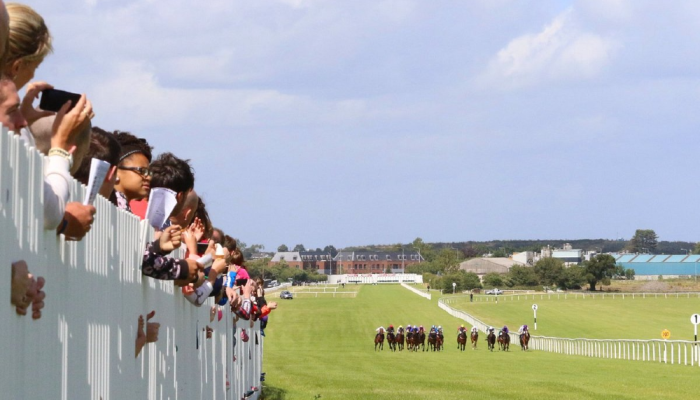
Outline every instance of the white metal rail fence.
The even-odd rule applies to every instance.
[[[4,130],[0,134],[0,262],[5,270],[5,278],[0,280],[0,298],[7,302],[0,309],[0,341],[0,359],[4,360],[0,383],[3,398],[24,399],[239,399],[254,386],[259,388],[263,346],[257,323],[251,330],[249,322],[239,321],[235,330],[230,313],[224,311],[222,320],[210,323],[209,306],[196,308],[186,301],[172,283],[141,277],[140,260],[147,237],[153,232],[135,217],[117,209],[100,197],[96,200],[97,214],[91,232],[80,242],[66,242],[53,232],[43,230],[43,157]],[[11,262],[25,259],[33,275],[46,277],[46,305],[39,320],[18,316],[9,302]],[[146,345],[138,359],[133,357],[138,317],[152,310],[156,311],[155,321],[161,324],[158,343]],[[71,200],[82,199],[83,185],[73,184]],[[240,339],[240,330],[247,327],[250,340],[244,344]],[[205,328],[209,324],[214,330],[211,340],[206,338]],[[250,398],[258,398],[259,390]]]
[[[401,286],[429,300],[433,299],[432,298],[432,295],[429,293],[424,292],[417,289],[404,283],[401,283]]]
[[[694,366],[700,366],[700,342],[676,340],[605,339],[565,338],[538,336],[532,335],[529,344],[530,349],[569,355],[576,355],[589,357],[615,359],[658,362]],[[458,299],[456,297],[438,299],[439,307],[455,317],[463,320],[476,327],[481,331],[486,332],[489,325],[467,313],[449,306]],[[519,338],[517,334],[511,333],[511,344],[519,345]],[[537,299],[541,295],[535,295]]]

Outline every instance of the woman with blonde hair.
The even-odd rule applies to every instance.
[[[12,78],[18,90],[27,84],[34,76],[35,71],[47,55],[53,51],[52,44],[52,38],[43,18],[29,6],[16,3],[7,3],[6,7],[9,15],[10,28],[8,45],[5,56],[5,64],[3,72]]]

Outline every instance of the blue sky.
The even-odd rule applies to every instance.
[[[407,242],[419,236],[428,241],[631,237],[636,229],[655,229],[662,240],[697,240],[700,222],[693,206],[698,203],[700,191],[692,182],[697,162],[700,92],[700,3],[693,1],[664,2],[635,0],[544,1],[498,0],[450,1],[383,0],[325,1],[318,0],[104,1],[30,1],[45,18],[54,36],[55,52],[42,65],[35,76],[60,88],[87,93],[95,105],[97,126],[128,131],[147,138],[157,153],[167,151],[194,161],[197,190],[203,195],[215,225],[248,243],[263,243],[269,251],[281,244],[315,247]]]

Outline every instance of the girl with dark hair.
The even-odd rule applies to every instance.
[[[138,138],[127,132],[116,131],[114,134],[121,147],[121,151],[119,156],[117,170],[117,175],[115,187],[115,192],[117,200],[117,206],[122,209],[132,212],[129,203],[132,200],[140,200],[148,197],[150,191],[151,171],[149,167],[152,157],[152,148],[145,139]]]

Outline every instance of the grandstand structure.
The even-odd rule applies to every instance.
[[[698,267],[700,260],[700,255],[665,255],[643,254],[611,254],[615,259],[617,265],[627,269],[633,269],[635,272],[635,279],[642,280],[655,280],[661,277],[665,279],[670,278],[680,278],[697,277]]]

